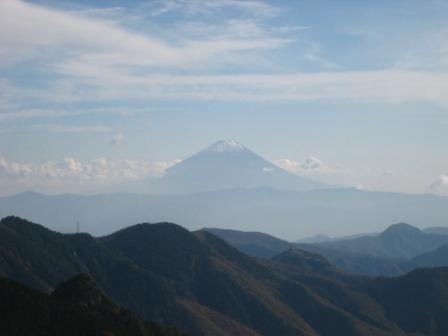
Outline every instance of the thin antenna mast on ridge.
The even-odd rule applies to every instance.
[[[77,221],[76,226],[76,233],[79,233],[80,231],[80,226],[79,221]]]

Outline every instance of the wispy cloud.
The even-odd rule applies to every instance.
[[[147,64],[170,62],[175,62],[178,58],[176,50],[157,40],[148,36],[142,36],[119,28],[105,21],[95,20],[48,9],[19,1],[8,0],[0,2],[0,16],[1,46],[0,53],[3,66],[21,62],[27,59],[37,57],[47,59],[55,54],[60,57],[65,53],[70,53],[67,47],[73,48],[73,53],[90,52],[99,57],[103,55],[104,59],[108,58],[106,52],[110,52],[109,59],[113,60],[113,51],[118,52],[121,48],[124,54],[139,51],[139,57],[146,60]],[[50,47],[53,53],[47,52]]]
[[[147,114],[151,112],[151,108],[114,107],[92,108],[77,107],[69,109],[59,108],[61,109],[45,108],[20,108],[11,104],[8,106],[0,106],[0,121],[8,121],[32,119],[56,119],[68,117],[87,115],[118,115],[124,117],[134,116],[138,114]]]
[[[0,1],[0,67],[7,68],[31,60],[36,64],[41,64],[48,77],[33,87],[11,79],[0,82],[0,87],[6,93],[0,94],[0,119],[22,118],[54,115],[55,111],[23,110],[20,105],[22,101],[55,104],[78,102],[96,102],[107,103],[121,101],[190,100],[244,101],[327,101],[391,103],[422,102],[448,106],[448,72],[423,71],[389,68],[391,69],[360,71],[343,71],[335,64],[321,56],[320,51],[312,48],[299,57],[321,64],[325,71],[308,73],[285,71],[274,73],[269,69],[257,67],[257,60],[263,60],[263,52],[282,48],[292,43],[297,30],[292,27],[268,28],[259,20],[281,14],[281,9],[260,1],[217,0],[197,1],[170,0],[153,3],[145,9],[153,15],[160,16],[176,10],[189,15],[210,15],[224,9],[238,10],[248,15],[237,19],[223,20],[218,24],[195,20],[187,20],[172,26],[181,37],[172,39],[157,35],[147,30],[137,32],[122,26],[116,21],[105,20],[92,13],[88,15],[82,12],[65,12],[14,0]],[[239,71],[231,73],[222,65],[243,64],[250,74]],[[116,7],[112,12],[118,16],[124,9]]]
[[[207,66],[213,73],[217,64],[248,62],[242,55],[250,51],[282,48],[293,40],[289,37],[283,37],[271,33],[255,21],[242,19],[224,22],[220,28],[212,27],[211,34],[202,34],[208,28],[200,24],[189,24],[190,38],[173,44],[123,28],[111,22],[40,7],[19,1],[9,0],[1,2],[0,39],[0,52],[2,65],[6,66],[29,59],[45,61],[45,69],[55,77],[35,87],[22,87],[15,83],[3,82],[2,86],[6,87],[8,95],[2,98],[5,104],[20,101],[58,102],[121,101],[183,100],[260,101],[313,101],[317,100],[396,103],[409,102],[427,102],[446,106],[448,102],[448,73],[442,72],[402,70],[391,69],[364,71],[339,71],[310,73],[236,74],[207,74]],[[256,1],[217,0],[201,3],[194,1],[169,1],[162,6],[186,10],[185,7],[200,10],[212,11],[231,6],[246,10],[258,8],[260,12],[275,12],[272,6]],[[307,57],[319,62],[327,63],[326,68],[332,66],[313,51]],[[181,75],[173,71],[188,65],[187,74]],[[33,112],[18,112],[17,116],[32,116]],[[51,113],[35,111],[34,116]],[[11,113],[6,113],[2,118],[12,118]],[[195,37],[194,29],[202,31]],[[249,60],[257,59],[255,54]]]
[[[65,11],[47,8],[16,0],[0,1],[0,69],[12,69],[23,64],[35,64],[30,71],[39,72],[32,84],[15,80],[14,76],[6,76],[0,80],[0,119],[29,118],[61,116],[66,112],[22,107],[24,100],[28,105],[67,102],[110,101],[135,98],[134,92],[143,99],[164,98],[164,92],[170,97],[183,99],[184,95],[193,99],[202,89],[203,83],[197,83],[196,75],[189,75],[180,80],[185,84],[180,88],[168,82],[178,80],[178,76],[170,77],[177,70],[189,73],[201,73],[214,72],[222,65],[235,64],[256,66],[254,61],[261,58],[252,52],[282,48],[293,41],[287,30],[281,31],[267,28],[255,20],[255,16],[273,14],[277,11],[274,7],[258,1],[242,1],[222,0],[201,2],[191,1],[172,1],[172,5],[183,11],[195,11],[200,8],[211,12],[225,8],[232,8],[247,12],[250,17],[226,20],[218,24],[212,23],[205,24],[198,21],[187,21],[173,27],[179,38],[167,39],[145,30],[137,32],[121,26],[116,21],[99,18],[93,13],[88,14],[84,11]],[[117,89],[120,85],[122,93],[113,98],[109,95]],[[116,7],[112,12],[116,15],[124,10]],[[160,2],[158,6],[172,6],[165,2]],[[160,79],[167,84],[159,83]],[[210,86],[211,91],[217,89]],[[252,53],[250,58],[247,53]]]
[[[6,66],[32,58],[40,58],[47,61],[52,57],[56,56],[58,60],[70,58],[81,63],[99,63],[106,65],[180,66],[200,62],[220,52],[273,47],[269,42],[278,40],[271,39],[264,43],[260,41],[244,40],[249,45],[244,45],[242,40],[238,38],[217,43],[215,39],[183,43],[179,46],[171,45],[149,34],[136,33],[107,21],[45,8],[15,0],[8,0],[0,3],[0,18],[1,44],[0,48],[1,65]],[[262,6],[256,2],[249,1],[244,5],[237,1],[222,1],[243,7]],[[211,1],[212,7],[220,5],[221,1]],[[242,31],[248,28],[241,25],[237,28]],[[257,36],[262,36],[258,31]],[[51,47],[51,53],[47,52]]]
[[[366,71],[338,72],[259,75],[164,75],[141,76],[125,72],[98,72],[98,68],[80,68],[76,66],[66,65],[63,72],[67,75],[79,76],[75,79],[55,81],[49,89],[54,94],[50,96],[46,91],[30,90],[23,94],[22,98],[30,97],[53,102],[97,101],[115,101],[188,100],[233,101],[331,101],[375,103],[391,103],[424,102],[448,106],[448,73],[388,70],[380,71]],[[79,93],[79,89],[89,84],[91,91]]]
[[[193,16],[200,15],[210,15],[215,13],[224,9],[231,9],[242,10],[252,15],[267,17],[277,16],[282,10],[278,8],[261,1],[251,0],[164,0],[160,1],[156,1],[151,5],[152,9],[151,13],[155,16],[162,15],[173,12],[181,12],[184,14]]]
[[[113,131],[111,128],[104,126],[97,126],[99,125],[91,126],[67,126],[56,124],[35,124],[30,126],[30,128],[40,130],[44,130],[49,132],[64,133],[105,133]]]
[[[0,121],[11,120],[23,119],[42,118],[64,117],[72,114],[66,111],[59,111],[48,109],[33,109],[35,108],[25,110],[23,109],[15,109],[10,107],[6,111],[1,109],[0,110]]]

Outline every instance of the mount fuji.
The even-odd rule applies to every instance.
[[[232,140],[220,140],[199,152],[170,168],[162,178],[150,180],[150,193],[163,193],[180,194],[238,188],[250,188],[267,187],[284,190],[306,191],[325,188],[329,186],[290,173],[264,159],[236,141]]]

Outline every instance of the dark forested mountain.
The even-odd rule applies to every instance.
[[[438,336],[448,334],[443,304],[447,305],[445,295],[448,285],[448,270],[426,270],[423,276],[411,276],[396,279],[392,284],[373,279],[348,276],[334,268],[320,256],[300,250],[289,250],[272,260],[255,259],[243,254],[219,238],[205,231],[190,232],[176,225],[167,223],[135,225],[102,238],[94,238],[86,234],[62,235],[15,217],[9,217],[0,221],[0,274],[50,293],[61,281],[80,273],[88,273],[106,294],[125,308],[136,312],[146,319],[172,325],[193,335],[402,335],[421,334]],[[421,292],[416,292],[416,301],[422,303],[407,311],[399,311],[401,303],[392,301],[391,297],[384,297],[392,287],[396,299],[406,296],[411,286],[420,286],[421,282],[429,292],[427,302]],[[440,298],[435,311],[431,303],[432,298]],[[409,323],[408,319],[416,319],[417,323]]]
[[[249,255],[264,258],[270,258],[279,254],[294,246],[291,243],[267,234],[259,232],[247,232],[235,230],[212,228],[204,228],[203,230],[211,233],[214,235],[219,237],[238,249],[239,250]]]
[[[307,251],[318,254],[324,257],[334,265],[347,272],[353,274],[373,276],[396,276],[404,274],[409,269],[404,266],[405,260],[393,258],[388,258],[369,255],[367,254],[350,252],[342,250],[338,250],[315,244],[301,244],[297,246]]]
[[[27,287],[14,281],[0,277],[0,335],[29,336],[81,336],[176,336],[181,334],[173,329],[160,326],[156,323],[145,322],[129,312],[117,306],[100,291],[90,277],[81,274],[63,283],[56,288],[51,295],[48,295]]]
[[[340,272],[336,267],[331,264],[323,257],[319,255],[296,248],[291,248],[273,257],[272,260],[281,263],[290,265],[300,269],[301,272],[324,274],[332,274],[334,275]]]
[[[9,197],[0,198],[0,218],[14,214],[39,223],[44,223],[47,227],[60,232],[76,232],[76,222],[80,221],[81,231],[96,235],[104,235],[136,223],[149,221],[154,222],[167,221],[179,223],[191,230],[195,230],[205,227],[217,227],[225,229],[244,228],[248,231],[265,232],[266,228],[270,229],[270,234],[294,240],[311,232],[324,232],[332,236],[360,232],[379,232],[384,230],[386,224],[404,221],[420,227],[431,225],[445,225],[448,221],[448,198],[429,195],[413,195],[371,192],[349,189],[318,190],[306,192],[282,191],[266,188],[236,189],[185,195],[152,195],[123,193],[85,196],[75,195],[58,195],[52,196],[29,192]]]
[[[416,335],[438,335],[447,334],[448,330],[448,306],[447,302],[448,298],[448,289],[446,280],[448,276],[448,268],[437,268],[433,269],[418,269],[398,278],[377,278],[367,283],[366,292],[378,302],[383,308],[385,313],[390,319],[395,321],[406,333],[413,335],[416,330],[420,330]],[[429,319],[427,314],[432,315]],[[433,321],[440,321],[434,324]]]

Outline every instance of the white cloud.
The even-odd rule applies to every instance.
[[[281,48],[293,41],[291,32],[297,32],[297,27],[278,27],[270,29],[258,21],[256,16],[263,17],[279,14],[278,8],[259,1],[216,0],[200,1],[194,0],[186,1],[180,0],[162,1],[148,7],[148,11],[163,13],[175,10],[199,14],[215,13],[226,8],[236,9],[244,12],[249,16],[216,23],[207,23],[188,20],[173,26],[181,37],[167,42],[149,31],[135,32],[121,26],[115,21],[100,19],[93,14],[86,15],[81,12],[64,12],[15,0],[0,1],[0,66],[8,67],[30,59],[36,64],[43,63],[42,68],[54,77],[34,87],[14,83],[6,79],[0,80],[0,120],[19,118],[32,118],[57,116],[57,110],[29,109],[20,108],[19,102],[38,102],[42,105],[48,103],[140,101],[171,100],[262,101],[322,101],[374,103],[426,102],[448,106],[448,73],[391,69],[364,71],[338,71],[311,73],[274,73],[267,75],[263,73],[218,75],[216,69],[228,63],[252,66],[263,57],[257,51]],[[311,50],[300,57],[325,63],[324,68],[333,68],[326,60],[320,59],[319,52]],[[120,15],[124,8],[110,10],[116,15]],[[61,116],[78,111],[60,111]],[[184,75],[178,75],[179,68],[183,71]],[[89,109],[84,113],[96,113]]]
[[[434,190],[438,190],[447,188],[448,190],[448,175],[444,174],[443,174],[439,176],[436,181],[429,186],[430,189]]]
[[[180,61],[179,56],[175,49],[153,38],[136,34],[119,28],[108,22],[87,18],[41,7],[15,0],[0,1],[0,65],[6,66],[19,63],[27,59],[38,57],[49,59],[55,55],[61,57],[63,53],[81,54],[85,58],[96,57],[113,62],[119,56],[129,56],[132,63],[132,54],[140,59],[144,59],[147,64],[163,63]]]
[[[133,160],[123,160],[113,161],[102,158],[96,159],[90,162],[82,162],[69,157],[59,161],[49,161],[39,165],[25,163],[9,162],[5,158],[0,156],[0,179],[12,180],[23,183],[39,183],[43,185],[62,185],[73,183],[100,183],[107,184],[129,180],[136,180],[151,176],[155,177],[163,175],[168,168],[179,162],[179,160],[164,161],[156,162],[149,162]]]
[[[336,165],[332,165],[325,163],[321,160],[315,157],[311,156],[302,162],[298,162],[294,160],[288,159],[282,159],[274,161],[276,165],[292,173],[303,176],[324,175],[350,175],[350,170],[346,168]]]
[[[200,65],[205,60],[213,60],[212,57],[224,52],[249,49],[272,48],[284,43],[282,39],[269,38],[259,31],[255,40],[253,34],[250,40],[241,35],[235,37],[222,40],[205,38],[201,41],[184,41],[180,39],[177,47],[162,41],[150,34],[137,33],[121,27],[112,22],[74,13],[70,13],[49,9],[15,0],[0,1],[0,65],[6,66],[19,63],[27,59],[38,59],[55,62],[64,59],[71,59],[70,63],[91,64],[97,64],[105,66],[131,65],[148,66],[181,66],[195,64]],[[210,8],[227,4],[236,5],[244,8],[263,7],[258,2],[220,1],[211,1]],[[255,23],[250,27],[238,25],[234,22],[227,27],[233,27],[234,33],[238,27],[243,33],[247,28],[254,29]]]
[[[15,83],[14,76],[0,79],[0,120],[9,120],[23,118],[51,117],[65,114],[53,109],[46,111],[36,108],[23,109],[20,105],[24,102],[41,104],[81,101],[113,101],[125,99],[133,99],[137,96],[146,101],[155,98],[192,98],[202,91],[203,84],[196,82],[195,76],[183,78],[181,87],[173,83],[177,78],[168,76],[163,81],[167,84],[159,83],[160,77],[177,69],[204,72],[224,64],[241,64],[254,66],[258,56],[247,57],[246,53],[259,50],[281,48],[293,40],[285,35],[288,31],[279,32],[270,30],[248,17],[209,24],[188,22],[172,26],[179,37],[163,42],[161,34],[147,30],[136,32],[119,25],[119,21],[100,18],[90,11],[61,11],[16,0],[0,1],[0,68],[10,68],[24,63],[33,64],[33,71],[40,71],[36,84]],[[176,6],[192,8],[206,8],[208,12],[230,7],[245,11],[253,17],[261,13],[274,13],[274,7],[258,1],[217,0],[213,1],[172,1]],[[112,12],[117,15],[124,10],[116,7]],[[211,91],[219,89],[207,84]],[[117,92],[123,91],[114,97]]]
[[[25,178],[29,177],[32,173],[32,166],[29,164],[21,164],[13,162],[9,162],[4,158],[0,155],[0,179],[3,178],[11,178],[9,177],[18,178]]]
[[[416,102],[426,102],[448,106],[448,72],[417,71],[390,69],[370,71],[341,71],[310,73],[230,75],[207,74],[223,63],[253,63],[260,58],[255,53],[246,58],[244,53],[283,47],[294,40],[288,35],[274,33],[253,19],[228,20],[219,25],[193,22],[183,23],[176,28],[183,36],[174,43],[167,43],[147,33],[136,33],[111,22],[92,17],[49,9],[15,0],[0,1],[0,65],[7,66],[29,59],[44,62],[46,71],[57,76],[36,87],[26,87],[4,80],[0,82],[0,118],[11,118],[14,113],[24,118],[51,115],[54,111],[24,111],[17,106],[17,102],[36,101],[43,103],[98,102],[172,100],[265,101],[337,101],[389,103]],[[196,6],[208,11],[228,7],[239,8],[248,12],[272,8],[262,2],[252,1],[217,0],[204,2],[196,1],[167,1],[163,6],[187,7]],[[179,68],[186,70],[184,75],[175,75]]]

